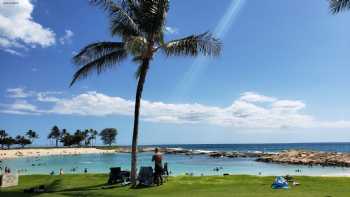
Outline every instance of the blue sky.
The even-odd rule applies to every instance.
[[[220,58],[194,58],[184,57],[167,58],[159,53],[153,61],[144,90],[140,139],[140,144],[193,143],[256,143],[350,141],[350,102],[349,79],[350,70],[348,53],[350,49],[350,12],[337,15],[330,14],[327,1],[313,0],[287,0],[283,1],[267,0],[221,0],[220,3],[207,0],[171,1],[167,24],[168,30],[166,39],[180,38],[193,33],[201,33],[209,30],[219,37],[224,45]],[[76,68],[71,63],[72,55],[89,43],[113,39],[108,32],[108,21],[106,15],[101,9],[91,6],[84,0],[37,1],[21,0],[0,0],[0,70],[1,74],[0,93],[0,127],[12,135],[23,133],[28,129],[36,130],[41,137],[36,143],[44,145],[48,144],[46,137],[51,127],[57,125],[72,132],[78,129],[93,128],[100,130],[106,127],[116,127],[119,131],[117,142],[121,144],[130,144],[132,128],[132,108],[136,85],[134,74],[137,66],[128,60],[109,72],[80,81],[70,89],[68,85]]]

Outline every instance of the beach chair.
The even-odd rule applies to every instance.
[[[110,172],[108,182],[108,184],[125,183],[130,181],[130,172],[128,171],[121,171],[121,168],[119,167],[112,167],[114,168],[110,168]]]
[[[154,176],[153,172],[153,168],[149,166],[147,167],[141,167],[139,173],[138,177],[139,185],[144,186],[152,186],[153,184]]]

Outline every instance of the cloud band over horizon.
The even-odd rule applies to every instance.
[[[227,127],[257,129],[275,129],[298,128],[350,128],[350,121],[343,120],[335,121],[320,121],[310,115],[303,113],[306,105],[303,101],[280,99],[263,95],[253,92],[244,92],[228,106],[224,107],[204,105],[196,103],[186,104],[175,104],[142,100],[141,109],[141,117],[142,121],[171,124],[207,124]],[[63,97],[63,92],[38,92],[26,90],[22,88],[7,89],[7,97],[14,100],[11,104],[0,104],[0,113],[22,115],[61,115],[96,116],[100,117],[107,116],[127,116],[132,117],[134,109],[134,101],[129,100],[119,97],[110,96],[100,93],[94,91],[90,91],[69,97]]]

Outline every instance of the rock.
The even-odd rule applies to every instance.
[[[289,151],[283,151],[277,154],[273,155],[263,155],[257,159],[256,160],[256,161],[263,162],[267,162],[282,163],[289,164],[308,165],[313,166],[311,165],[332,166],[350,167],[350,154],[348,153],[321,152],[309,151],[303,151],[291,150]]]

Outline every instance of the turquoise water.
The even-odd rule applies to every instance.
[[[222,175],[223,173],[238,174],[260,175],[283,175],[287,174],[296,175],[308,175],[321,176],[325,175],[329,176],[334,175],[350,175],[350,168],[330,167],[325,167],[315,166],[311,168],[306,166],[287,165],[255,162],[253,158],[210,158],[205,155],[190,156],[182,155],[164,155],[165,161],[169,163],[169,167],[172,175],[182,175],[186,173],[192,173],[197,176],[204,175]],[[52,170],[57,174],[61,167],[65,173],[82,173],[86,167],[89,173],[105,173],[109,172],[109,168],[119,166],[126,170],[130,169],[130,154],[126,153],[118,153],[116,154],[92,154],[69,156],[49,156],[37,158],[23,158],[3,161],[1,166],[9,166],[12,170],[16,169],[20,171],[20,174],[49,174]],[[139,153],[139,166],[152,166],[151,157],[153,153]],[[221,169],[219,172],[212,170],[217,167]],[[302,172],[296,172],[295,169],[300,169]],[[75,172],[71,170],[75,168]]]

